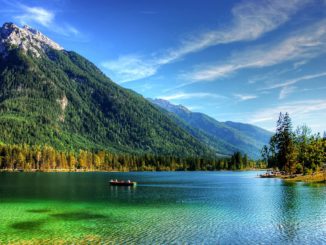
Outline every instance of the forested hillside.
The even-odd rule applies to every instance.
[[[179,125],[200,141],[204,142],[221,155],[232,155],[233,153],[238,151],[248,155],[251,158],[256,159],[260,158],[260,151],[263,146],[268,143],[273,133],[253,125],[227,121],[229,122],[220,122],[202,113],[193,112],[189,110],[181,105],[174,105],[164,100],[160,99],[150,100],[152,103],[164,109],[173,119]]]
[[[114,152],[126,152],[160,154],[169,154],[179,156],[202,155],[213,154],[207,147],[177,125],[167,116],[142,97],[134,92],[123,88],[114,83],[108,78],[94,65],[76,53],[63,50],[45,37],[38,39],[40,34],[27,28],[22,29],[8,22],[1,29],[0,84],[0,141],[7,144],[50,145],[59,150],[71,150],[76,151],[80,149],[97,150],[105,149]]]

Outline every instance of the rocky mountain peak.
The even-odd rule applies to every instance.
[[[173,112],[179,111],[185,113],[190,113],[191,111],[189,109],[182,105],[177,105],[173,104],[166,100],[162,99],[152,99],[154,100],[149,100],[153,103],[169,111],[175,111]]]
[[[25,52],[30,51],[35,57],[40,57],[42,53],[49,49],[49,48],[57,50],[64,50],[61,46],[53,41],[49,38],[44,35],[40,32],[26,25],[22,29],[16,25],[12,23],[5,23],[0,29],[0,54],[5,57],[8,47],[14,46],[19,48]]]

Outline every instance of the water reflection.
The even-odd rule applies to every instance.
[[[282,240],[289,242],[289,241],[293,242],[298,234],[299,225],[300,221],[298,215],[299,211],[298,187],[297,183],[290,183],[284,182],[281,186],[282,190],[280,194],[280,206],[279,219],[280,221],[278,229],[281,231]]]
[[[128,201],[132,201],[136,195],[136,191],[137,189],[136,185],[134,186],[112,186],[112,184],[109,188],[108,196],[109,200],[121,200],[125,202]]]

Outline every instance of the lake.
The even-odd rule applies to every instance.
[[[0,173],[0,243],[51,243],[78,243],[85,241],[97,243],[150,244],[250,244],[256,243],[273,244],[291,243],[300,244],[319,244],[326,243],[326,185],[295,183],[288,184],[278,179],[257,179],[258,172],[226,172],[147,172],[125,173]],[[136,187],[113,187],[108,184],[110,179],[128,179],[139,182]]]

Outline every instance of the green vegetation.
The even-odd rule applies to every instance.
[[[40,58],[36,58],[30,55],[22,53],[18,48],[12,48],[6,57],[0,59],[0,143],[0,169],[7,170],[73,171],[78,170],[93,171],[102,170],[106,171],[203,170],[219,170],[223,169],[236,170],[261,167],[261,165],[249,160],[247,156],[237,152],[230,158],[218,158],[212,150],[186,130],[176,124],[171,117],[134,92],[122,88],[111,81],[92,64],[77,54],[72,52],[50,50]]]
[[[268,143],[273,133],[249,124],[247,124],[232,122],[220,122],[202,113],[194,112],[191,111],[181,105],[174,105],[163,99],[148,100],[163,110],[161,111],[164,112],[186,131],[200,141],[205,143],[213,149],[218,154],[231,156],[235,152],[239,151],[243,154],[247,154],[250,158],[259,159],[260,155],[260,151],[263,146]]]
[[[313,184],[319,183],[324,185],[326,180],[326,174],[322,172],[315,172],[317,173],[309,174],[303,174],[292,176],[281,176],[281,178],[288,182],[298,182],[315,183]]]
[[[324,163],[326,162],[326,137],[321,138],[320,134],[311,135],[311,130],[306,126],[298,127],[296,131],[292,131],[292,124],[288,113],[283,114],[281,112],[278,120],[276,133],[270,140],[269,146],[265,146],[262,150],[262,156],[264,160],[270,168],[276,168],[284,171],[288,174],[311,174],[319,171]]]
[[[123,88],[115,84],[108,78],[95,66],[84,58],[73,52],[50,50],[39,58],[24,53],[16,47],[8,50],[8,56],[0,58],[0,142],[8,144],[49,145],[60,151],[71,151],[76,153],[81,149],[92,151],[104,150],[116,153],[166,155],[172,155],[178,157],[201,156],[209,156],[215,154],[209,148],[178,126],[168,117],[141,96],[132,91]]]
[[[232,170],[237,170],[256,169],[262,169],[266,168],[266,164],[262,161],[258,160],[255,161],[248,158],[247,154],[242,155],[241,152],[235,152],[231,157],[228,162],[228,166],[225,166],[225,169]]]
[[[94,65],[79,55],[73,52],[59,51],[48,49],[40,58],[24,52],[13,46],[7,49],[7,55],[0,58],[0,144],[0,168],[6,170],[95,170],[120,171],[153,170],[218,170],[222,169],[237,170],[259,167],[255,162],[249,161],[247,155],[237,152],[229,159],[218,158],[215,152],[223,152],[224,148],[217,141],[211,141],[212,137],[200,129],[195,129],[188,125],[176,123],[173,117],[150,103],[141,96],[132,91],[123,88],[114,83],[108,78]],[[215,140],[222,136],[214,131]],[[238,150],[231,147],[229,154]],[[206,131],[210,128],[209,124],[205,126]],[[209,146],[212,142],[214,150]],[[203,122],[210,121],[208,117]]]
[[[262,167],[255,162],[248,160],[246,155],[242,156],[238,151],[231,159],[224,159],[197,157],[179,157],[167,155],[140,154],[114,153],[106,151],[101,151],[93,152],[85,150],[81,150],[78,152],[69,151],[71,152],[56,151],[52,146],[29,146],[25,144],[23,145],[0,145],[0,169],[7,171],[23,170],[26,171],[74,171],[78,170],[83,171],[171,171],[186,170],[190,171],[201,170],[220,170],[224,169],[233,170],[240,170],[248,168]]]

